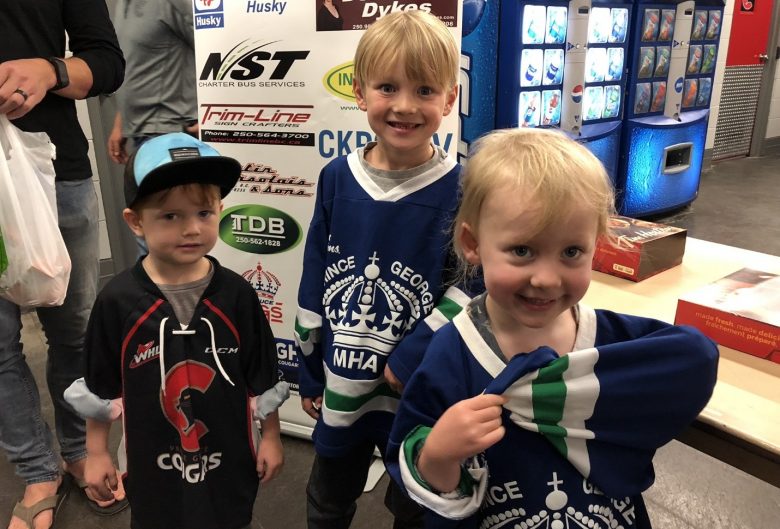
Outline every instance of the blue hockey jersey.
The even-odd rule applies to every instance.
[[[389,472],[415,500],[432,510],[429,527],[503,527],[650,527],[640,493],[654,482],[652,460],[655,450],[672,439],[697,416],[711,395],[716,380],[718,351],[715,345],[694,328],[674,326],[658,321],[578,306],[578,329],[574,351],[561,357],[547,347],[513,357],[508,363],[488,345],[466,310],[435,335],[423,361],[406,388],[389,441],[386,464]],[[420,426],[431,426],[451,405],[484,392],[508,396],[502,419],[507,435],[483,454],[464,464],[463,475],[474,486],[440,495],[426,486],[417,473],[414,462],[421,445]]]
[[[414,330],[418,322],[432,314],[435,308],[453,304],[460,308],[470,299],[455,287],[448,288],[448,272],[454,270],[451,248],[451,225],[457,208],[460,166],[451,158],[442,155],[432,167],[386,192],[378,187],[362,167],[358,151],[329,163],[320,173],[315,208],[306,243],[296,322],[296,337],[302,352],[300,371],[300,394],[305,397],[323,396],[323,405],[314,436],[317,451],[322,455],[339,456],[356,443],[365,439],[374,440],[383,450],[400,397],[386,384],[383,374],[389,355],[396,354],[398,344]],[[414,358],[399,363],[415,365],[421,355],[411,346],[405,352]]]

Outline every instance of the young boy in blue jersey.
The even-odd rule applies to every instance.
[[[128,469],[123,480],[131,507],[131,529],[237,529],[250,526],[259,481],[265,483],[278,474],[284,461],[277,412],[264,417],[262,439],[256,447],[252,434],[250,397],[262,394],[274,386],[277,376],[276,352],[272,334],[253,288],[239,275],[223,267],[208,254],[216,243],[223,197],[232,190],[240,174],[240,164],[189,135],[176,132],[150,139],[133,154],[125,170],[125,220],[135,235],[145,238],[149,252],[131,268],[114,277],[99,294],[90,317],[85,345],[88,360],[85,379],[88,390],[100,399],[122,399]],[[99,499],[110,499],[118,481],[107,447],[110,422],[88,418],[86,480],[92,493]]]
[[[307,487],[307,512],[309,529],[349,527],[376,447],[384,451],[399,397],[389,384],[398,388],[418,363],[425,346],[419,347],[447,312],[443,308],[466,304],[467,296],[456,287],[447,287],[452,266],[449,235],[458,200],[459,165],[431,141],[433,135],[456,104],[459,57],[457,45],[449,30],[435,16],[417,11],[392,13],[376,21],[361,38],[354,59],[354,91],[359,108],[365,112],[377,140],[348,155],[333,160],[320,173],[315,207],[306,242],[295,334],[303,354],[300,369],[300,392],[303,410],[317,421],[314,432],[316,456]],[[392,485],[385,500],[395,518],[395,527],[422,527],[422,510]]]
[[[674,326],[656,320],[592,309],[581,303],[591,281],[591,263],[598,237],[607,235],[607,219],[613,211],[613,191],[601,163],[581,145],[555,131],[518,129],[494,132],[478,141],[464,171],[462,200],[455,226],[455,244],[466,268],[481,267],[487,290],[435,334],[422,362],[406,386],[388,446],[387,468],[412,497],[431,511],[426,527],[648,528],[651,524],[640,494],[654,482],[652,459],[656,449],[669,441],[696,418],[709,399],[716,381],[718,349],[695,328]]]

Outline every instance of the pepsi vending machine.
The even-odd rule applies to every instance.
[[[523,2],[516,0],[504,0],[501,4],[498,59],[497,127],[559,127],[589,148],[602,162],[614,181],[618,162],[624,89],[626,80],[625,63],[630,7],[629,2],[590,0]]]
[[[525,3],[518,0],[505,0],[501,2],[498,48],[497,128],[551,126],[559,126],[561,121],[563,80],[565,67],[565,52],[568,21],[568,1],[553,1],[534,3]]]
[[[565,73],[564,92],[569,97],[565,101],[562,128],[584,144],[601,160],[614,183],[618,166],[626,77],[627,38],[632,4],[625,2],[591,0],[575,0],[570,3],[569,18],[570,37],[567,46],[567,69]]]
[[[724,6],[722,0],[647,2],[639,1],[634,16],[630,68],[628,86],[628,100],[617,183],[620,214],[637,217],[656,215],[685,206],[694,200],[698,192],[708,124],[710,101]]]

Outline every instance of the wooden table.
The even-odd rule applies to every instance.
[[[772,484],[780,488],[780,365],[721,346],[717,385],[710,401],[695,423],[679,437],[680,441]],[[682,294],[696,289],[744,267],[748,267],[780,274],[780,257],[773,256],[700,240],[688,237],[683,263],[679,266],[637,283],[596,272],[588,292],[583,301],[594,308],[601,308],[673,322],[678,298]]]

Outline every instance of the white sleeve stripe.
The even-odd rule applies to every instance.
[[[452,300],[456,303],[462,307],[464,307],[470,302],[472,298],[467,294],[460,289],[453,286],[450,286],[445,292],[443,296]]]
[[[433,492],[420,485],[414,478],[406,463],[404,443],[399,450],[399,463],[402,480],[408,494],[411,499],[445,518],[459,520],[469,517],[477,511],[482,502],[487,484],[487,468],[472,469],[468,472],[480,482],[474,488],[473,496],[466,497],[453,497],[457,494],[440,495]]]

